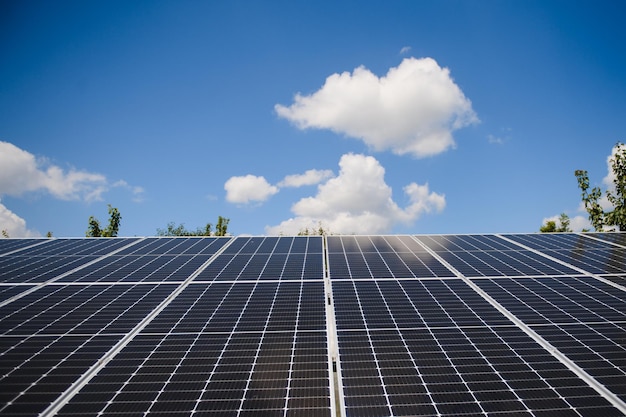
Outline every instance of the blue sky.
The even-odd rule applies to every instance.
[[[171,221],[194,229],[221,216],[229,218],[231,234],[290,234],[319,222],[334,233],[464,233],[537,231],[544,219],[566,212],[580,228],[585,220],[573,170],[588,169],[593,184],[604,186],[608,158],[615,143],[626,140],[626,29],[622,23],[626,3],[619,1],[314,1],[119,1],[35,1],[0,1],[0,227],[15,237],[32,235],[83,236],[90,214],[107,223],[107,203],[119,208],[122,215],[121,236],[151,235]]]

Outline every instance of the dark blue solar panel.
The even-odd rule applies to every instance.
[[[202,254],[207,255],[211,255],[215,253],[222,247],[229,242],[230,238],[203,237],[192,237],[162,238],[157,237],[153,238],[147,238],[130,247],[117,253],[121,255],[180,255],[184,254],[189,255]]]
[[[625,323],[591,323],[587,324],[558,325],[548,326],[536,326],[535,331],[602,384],[619,396],[622,400],[626,400],[626,347],[623,342],[626,338],[626,332]]]
[[[76,239],[63,238],[59,239],[53,239],[44,244],[26,248],[15,255],[26,256],[59,256],[63,255],[72,256],[87,255],[94,256],[98,256],[106,254],[137,241],[137,238],[92,238]]]
[[[14,252],[33,245],[42,244],[50,240],[36,239],[0,239],[0,255],[9,253]]]
[[[507,238],[523,244],[534,249],[541,250],[579,251],[593,249],[610,249],[614,246],[596,239],[588,238],[585,234],[557,233],[543,233],[541,234],[523,234],[503,235]]]
[[[623,415],[588,382],[567,368],[573,364],[622,400],[626,400],[626,323],[625,250],[620,234],[567,235],[328,236],[215,238],[211,237],[31,240],[0,244],[0,310],[0,415],[38,415],[55,401],[85,372],[94,377],[78,390],[65,392],[67,404],[59,403],[60,416],[149,416],[230,415],[331,416],[336,405],[345,405],[345,416],[429,415],[452,416],[612,416]],[[541,346],[531,335],[558,349],[558,354]],[[3,247],[22,248],[1,257]],[[331,279],[325,282],[324,259]],[[110,363],[101,359],[111,351]]]
[[[25,291],[32,289],[35,286],[31,285],[0,285],[0,302],[3,302]]]
[[[63,408],[57,416],[115,415],[130,412],[156,415],[282,415],[330,416],[330,398],[326,341],[325,332],[291,332],[274,333],[215,333],[193,334],[143,335],[137,337]]]
[[[127,333],[173,291],[175,286],[168,285],[150,286],[136,285],[47,285],[16,300],[0,308],[0,335],[70,334]]]
[[[346,414],[352,416],[391,415],[442,415],[447,416],[470,415],[572,415],[592,416],[597,415],[617,416],[621,414],[573,373],[520,330],[512,326],[492,327],[457,327],[422,329],[339,331],[338,336]]]
[[[156,256],[146,255],[142,256],[128,255],[124,256],[116,255],[111,255],[87,266],[58,280],[58,282],[175,282],[181,282],[185,280],[210,259],[210,255],[166,255]]]
[[[327,238],[329,243],[329,269],[331,279],[387,278],[434,277],[454,277],[453,273],[409,237],[399,237],[389,236],[381,237],[359,236],[337,237],[331,236]],[[358,251],[362,247],[368,251]],[[395,249],[399,249],[396,253]]]
[[[223,414],[248,415],[295,415],[331,416],[331,400],[325,316],[324,282],[300,282],[226,283],[192,283],[176,298],[60,411],[60,416],[110,414],[130,409],[145,413],[186,414],[204,414],[218,411]]]
[[[15,337],[3,335],[0,339],[0,416],[35,416],[46,409],[54,400],[95,363],[119,340],[122,336],[25,336]]]
[[[323,282],[298,281],[294,282],[233,283],[191,284],[156,318],[147,327],[147,332],[157,332],[167,329],[177,332],[199,332],[208,331],[215,332],[246,331],[285,331],[297,328],[301,330],[325,330],[325,302]]]
[[[262,240],[258,238],[255,244],[258,250],[251,253],[250,238],[236,238],[230,246],[207,266],[195,279],[195,281],[245,281],[268,280],[320,280],[324,278],[323,263],[323,253],[317,250],[321,242],[321,238],[296,237],[296,238],[282,237]],[[307,247],[313,247],[314,252],[306,252]],[[266,246],[261,246],[264,241]]]
[[[591,236],[599,239],[619,245],[626,247],[626,232],[615,232],[611,233],[597,233],[591,234]]]
[[[612,276],[603,276],[603,278],[614,283],[619,285],[623,287],[626,287],[626,275],[616,275]]]
[[[575,250],[570,251],[550,250],[543,250],[545,254],[561,260],[580,269],[593,274],[615,274],[626,273],[626,249],[616,247],[611,249],[603,249]]]
[[[56,278],[60,275],[69,272],[98,258],[91,256],[17,256],[10,255],[8,256],[0,257],[0,282],[9,283],[42,283]]]

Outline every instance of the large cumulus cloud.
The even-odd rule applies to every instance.
[[[471,104],[451,77],[448,69],[440,67],[433,58],[407,58],[397,67],[391,68],[385,76],[379,77],[364,67],[358,67],[352,73],[346,72],[329,76],[319,90],[309,95],[296,94],[294,103],[288,106],[277,104],[275,110],[279,116],[289,120],[301,129],[328,129],[347,136],[363,140],[367,145],[377,151],[390,150],[399,155],[410,154],[416,157],[423,157],[435,155],[454,147],[453,131],[479,121]]]

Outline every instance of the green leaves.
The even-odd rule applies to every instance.
[[[614,191],[607,190],[606,195],[614,210],[605,212],[599,202],[602,196],[602,190],[598,187],[594,187],[588,192],[590,185],[587,171],[583,170],[576,170],[575,175],[578,181],[578,185],[582,192],[582,200],[587,211],[591,222],[596,231],[601,231],[605,230],[605,226],[617,226],[618,230],[622,231],[626,230],[626,146],[622,143],[617,143],[614,149],[614,153],[610,159],[611,169],[613,176]]]
[[[207,223],[204,228],[198,227],[195,231],[186,229],[182,223],[177,226],[174,222],[168,222],[166,229],[157,228],[157,236],[226,236],[229,219],[218,215],[218,220],[215,232],[212,232],[212,223]]]
[[[108,212],[110,217],[108,226],[104,229],[102,229],[98,220],[94,216],[90,216],[88,222],[88,228],[86,234],[87,237],[117,237],[119,230],[121,222],[121,214],[118,209],[113,207],[109,203],[108,208]]]

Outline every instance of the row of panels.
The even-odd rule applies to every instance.
[[[0,416],[69,415],[73,416],[205,415],[334,416],[442,415],[615,416],[625,413],[626,389],[626,298],[624,294],[624,241],[620,234],[560,235],[371,236],[204,238],[165,238],[18,240],[0,241]]]

